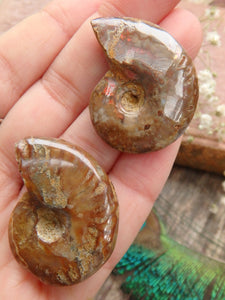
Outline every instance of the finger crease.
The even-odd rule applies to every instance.
[[[114,2],[114,4],[107,2],[105,2],[99,7],[98,12],[101,16],[126,16],[126,13],[120,9],[115,4]]]
[[[44,76],[41,81],[42,85],[47,92],[55,101],[59,103],[70,112],[75,110],[76,109],[82,105],[78,105],[78,101],[81,103],[85,103],[85,102],[79,90],[75,85],[75,84],[69,81],[68,79],[58,72],[52,69],[51,68]],[[73,100],[76,99],[76,101]]]
[[[19,171],[17,175],[14,171],[12,174],[12,170],[15,170],[15,165],[11,159],[10,161],[5,152],[4,154],[4,147],[3,150],[0,146],[0,162],[1,160],[0,169],[0,173],[4,175],[3,176],[7,177],[10,181],[13,180],[20,178],[19,175]],[[7,164],[5,163],[3,162],[7,162]]]
[[[67,28],[66,30],[66,26],[64,26],[62,22],[57,19],[56,16],[51,13],[47,8],[43,8],[41,13],[46,14],[44,15],[48,15],[46,16],[50,18],[49,19],[53,20],[56,24],[62,31],[66,36],[68,41],[71,38],[72,34]]]
[[[10,61],[4,54],[0,52],[0,66],[1,72],[0,70],[1,77],[1,81],[7,82],[8,80],[9,82],[11,87],[11,91],[15,93],[16,90],[18,90],[18,86],[20,86],[20,80],[18,75],[16,71],[13,66],[13,65]],[[9,96],[12,97],[12,95]],[[4,75],[4,79],[3,77]]]

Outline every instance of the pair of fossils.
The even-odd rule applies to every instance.
[[[59,139],[27,138],[16,144],[16,155],[20,171],[27,190],[18,203],[11,215],[9,226],[9,240],[12,251],[17,261],[47,284],[71,285],[87,278],[97,271],[111,255],[115,244],[118,226],[118,204],[115,191],[105,172],[90,155],[78,147]],[[98,134],[109,144],[120,151],[138,153],[158,150],[175,141],[184,131],[192,119],[198,99],[198,85],[195,69],[190,58],[172,36],[157,26],[144,21],[128,18],[100,18],[92,21],[93,30],[107,57],[110,69],[96,86],[92,94],[89,106],[92,122]]]

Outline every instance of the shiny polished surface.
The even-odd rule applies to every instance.
[[[28,269],[42,281],[49,284],[64,285],[70,285],[82,281],[97,271],[106,261],[110,256],[114,248],[117,234],[118,222],[118,203],[114,189],[106,174],[93,158],[80,148],[62,140],[39,138],[28,138],[19,142],[16,147],[16,153],[20,171],[24,181],[27,191],[19,201],[11,216],[9,227],[9,240],[12,251],[18,262]]]
[[[107,143],[121,151],[137,153],[158,150],[175,141],[184,131],[193,117],[198,98],[198,84],[195,69],[191,59],[171,35],[157,26],[147,22],[130,18],[100,18],[92,21],[92,26],[98,40],[108,58],[110,69],[96,86],[92,94],[90,102],[90,113],[93,124],[97,132]]]

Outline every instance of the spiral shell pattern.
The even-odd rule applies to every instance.
[[[27,191],[19,201],[11,215],[9,226],[9,239],[11,248],[16,260],[45,283],[59,285],[69,285],[80,282],[95,273],[106,261],[110,257],[116,241],[118,222],[118,203],[114,189],[106,174],[93,158],[83,150],[62,140],[39,138],[29,138],[19,142],[16,147],[17,160]]]
[[[177,41],[168,33],[159,27],[148,22],[130,18],[100,18],[92,21],[92,26],[97,38],[105,53],[109,63],[110,69],[97,85],[92,93],[89,107],[92,122],[98,134],[109,144],[120,151],[138,153],[157,150],[165,147],[176,140],[184,131],[192,119],[198,99],[198,83],[195,69],[191,59]]]

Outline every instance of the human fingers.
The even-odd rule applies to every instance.
[[[160,24],[160,26],[170,32],[173,32],[173,36],[184,48],[190,56],[194,59],[198,53],[202,40],[202,33],[201,26],[198,19],[190,12],[186,10],[180,8],[176,8],[165,18],[164,18]]]
[[[98,79],[102,76],[106,68],[102,58],[102,52],[98,46],[88,19],[79,29],[70,41],[54,61],[47,72],[40,81],[33,85],[14,107],[7,116],[0,129],[0,152],[9,159],[5,161],[6,167],[8,160],[10,167],[10,176],[16,176],[15,167],[14,152],[13,148],[16,141],[27,135],[32,135],[59,136],[79,114],[88,103],[89,96]],[[154,1],[147,1],[147,6],[143,8],[143,13],[139,16],[150,20],[155,16],[150,8]],[[177,1],[168,1],[167,12],[163,7],[163,14],[157,11],[157,15],[161,18],[169,13],[169,9],[172,9]],[[130,14],[133,6],[133,15],[140,3],[136,0],[132,0],[129,5],[129,12]],[[116,10],[125,11],[125,5],[123,1],[116,1],[117,5]],[[158,0],[158,4],[164,2],[163,0]]]
[[[4,118],[8,111],[24,92],[29,87],[40,77],[49,65],[86,18],[96,11],[99,5],[103,3],[101,10],[105,14],[110,14],[109,8],[115,13],[125,10],[126,5],[125,1],[117,1],[113,4],[106,0],[87,0],[83,1],[75,0],[69,0],[63,1],[59,0],[55,0],[48,5],[39,13],[31,17],[26,19],[1,37],[0,42],[0,97],[1,101],[0,110],[0,118]],[[157,1],[161,9],[158,9],[154,16],[153,20],[164,16],[164,12],[168,11],[167,7],[172,7],[172,5],[178,1],[174,0],[168,5],[162,5],[163,1]],[[154,7],[154,1],[147,1],[146,6],[147,8],[151,2]],[[118,5],[119,9],[115,9]]]
[[[109,273],[109,269],[111,265],[109,264],[107,264],[105,269],[104,269],[106,273],[106,269]],[[197,39],[199,39],[199,35],[198,28],[196,30]],[[121,190],[120,194],[119,192],[119,197],[122,196],[123,196],[122,189]],[[172,157],[171,155],[169,156],[170,158],[171,161],[173,156]],[[80,114],[79,120],[81,120],[82,119]],[[97,159],[100,161],[101,161],[101,158]],[[118,185],[118,190],[120,190],[120,188]],[[99,277],[103,278],[103,276],[102,275]],[[173,150],[173,153],[177,151]],[[168,166],[167,168],[167,174],[168,172]],[[166,171],[166,168],[164,168],[164,171]],[[84,129],[80,128],[81,131]],[[114,258],[115,260],[115,256],[113,256]],[[111,259],[111,263],[112,265],[112,261]],[[193,20],[190,21],[193,22]],[[174,33],[172,32],[171,32],[172,34]],[[84,120],[85,122],[85,117]],[[94,284],[93,287],[94,289]],[[72,133],[71,131],[70,133]],[[150,153],[149,155],[151,155]],[[115,261],[114,259],[113,261]],[[103,271],[103,273],[105,274]],[[66,136],[66,133],[65,134]],[[112,162],[111,163],[112,165]],[[164,163],[163,164],[164,166]]]
[[[94,13],[103,0],[87,0],[83,1],[75,0],[55,0],[48,5],[40,12],[26,19],[0,37],[0,97],[1,101],[0,106],[0,118],[4,118],[9,110],[24,92],[30,86],[38,79],[39,79],[60,51],[88,16]]]

